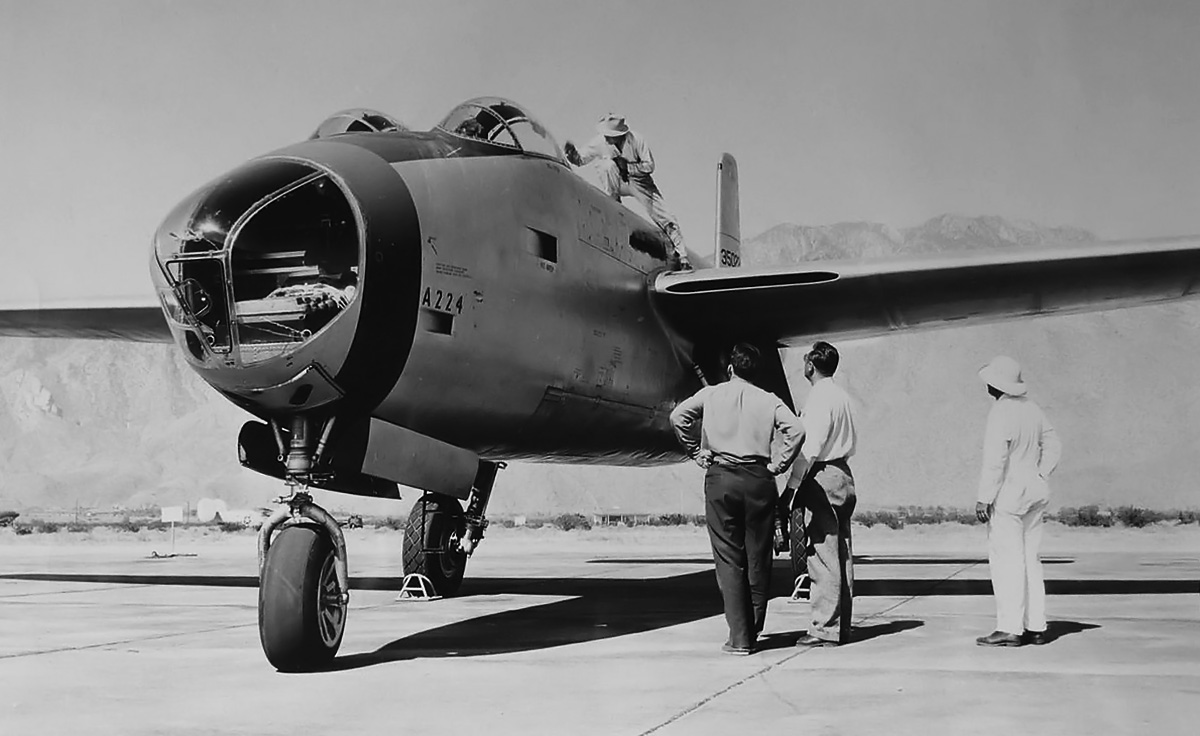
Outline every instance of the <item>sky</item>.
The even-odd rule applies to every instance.
[[[170,208],[195,188],[249,158],[306,138],[329,113],[355,106],[390,112],[415,129],[429,129],[460,101],[483,94],[510,97],[530,109],[560,140],[585,141],[603,112],[619,112],[650,143],[658,164],[656,179],[695,251],[711,249],[716,160],[726,150],[738,158],[745,237],[785,222],[813,225],[866,220],[904,228],[943,213],[993,215],[1089,229],[1105,239],[1200,233],[1200,2],[1144,0],[909,0],[769,2],[554,0],[400,2],[332,1],[0,0],[0,304],[149,297],[149,239]]]

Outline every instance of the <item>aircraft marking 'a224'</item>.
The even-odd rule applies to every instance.
[[[260,530],[260,636],[268,661],[282,670],[318,669],[335,655],[344,632],[349,592],[344,539],[338,524],[305,493],[309,487],[398,499],[398,483],[426,491],[414,506],[404,536],[404,571],[425,574],[441,595],[453,595],[487,524],[485,514],[496,473],[508,459],[647,466],[683,460],[668,423],[669,410],[703,382],[719,380],[721,354],[735,339],[755,342],[772,361],[762,385],[791,402],[777,346],[1033,316],[1115,308],[1194,296],[1200,269],[1200,238],[1182,238],[886,261],[801,263],[775,268],[741,268],[736,163],[726,154],[718,166],[717,244],[711,267],[683,273],[669,271],[670,241],[654,225],[575,175],[550,133],[519,104],[496,97],[463,102],[430,132],[416,132],[373,110],[346,111],[327,119],[309,140],[260,156],[203,186],[173,209],[155,235],[152,277],[162,305],[84,308],[49,305],[0,311],[0,335],[174,341],[206,383],[255,417],[239,433],[239,457],[244,466],[287,481],[290,497]]]

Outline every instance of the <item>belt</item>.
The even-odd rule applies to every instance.
[[[718,465],[730,467],[745,467],[757,465],[765,467],[769,462],[761,458],[753,458],[745,460],[733,460],[714,454],[713,463]]]
[[[836,466],[844,469],[848,467],[847,457],[821,461],[814,461],[810,467],[815,470],[830,465]]]

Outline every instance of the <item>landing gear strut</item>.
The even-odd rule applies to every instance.
[[[291,494],[285,504],[260,529],[258,540],[260,583],[258,612],[260,640],[269,662],[281,671],[301,671],[319,667],[332,660],[341,644],[348,612],[349,590],[346,544],[340,527],[330,514],[316,504],[306,491],[312,470],[328,437],[332,419],[326,420],[321,439],[313,446],[308,416],[293,417],[289,447],[285,447],[280,433],[276,431],[281,460],[286,459]]]
[[[419,573],[430,580],[438,596],[452,596],[457,593],[464,575],[467,558],[471,555],[483,538],[488,522],[485,515],[497,473],[506,464],[481,460],[465,513],[458,499],[442,494],[427,493],[415,502],[406,524],[403,548],[403,568],[405,574]]]

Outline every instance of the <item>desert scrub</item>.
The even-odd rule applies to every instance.
[[[558,515],[553,521],[553,525],[565,531],[569,531],[575,529],[590,530],[592,527],[591,520],[581,514],[574,513]]]

